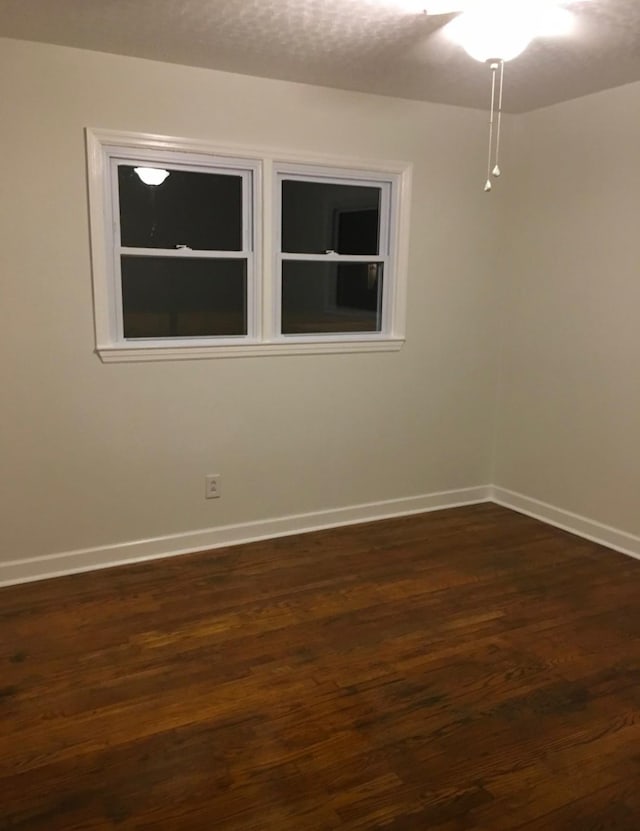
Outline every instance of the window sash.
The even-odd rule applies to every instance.
[[[127,343],[193,341],[228,338],[245,338],[247,326],[247,259],[224,260],[207,258],[203,261],[186,258],[161,258],[151,273],[143,267],[140,272],[134,264],[141,259],[158,259],[124,256],[121,262],[123,295],[128,293],[130,303],[123,306],[123,325],[128,334],[125,339]],[[215,292],[220,302],[207,303],[207,292]],[[210,270],[209,263],[224,263],[226,267],[220,272],[216,269]],[[231,294],[220,293],[221,280],[226,281]],[[225,327],[229,330],[223,334],[214,330]],[[190,266],[179,268],[189,263],[196,264],[195,272]],[[194,305],[194,299],[200,292],[205,292]],[[167,322],[169,331],[159,331]],[[197,328],[210,330],[193,333]],[[148,333],[156,325],[156,334]],[[174,273],[178,263],[179,274]]]
[[[229,342],[258,342],[255,332],[256,322],[256,304],[251,302],[252,293],[255,289],[255,266],[253,258],[242,255],[236,256],[224,256],[216,251],[216,256],[199,257],[197,252],[190,252],[178,256],[162,255],[168,260],[174,260],[205,259],[213,261],[233,259],[246,262],[246,311],[247,333],[238,335],[202,335],[153,338],[127,338],[124,334],[124,304],[122,292],[122,256],[156,257],[156,249],[121,249],[121,255],[117,257],[114,270],[117,283],[115,287],[118,316],[116,322],[120,336],[120,341],[124,344],[145,342],[149,346],[156,344],[160,346],[186,344],[190,344],[197,341],[218,344]],[[232,254],[237,255],[237,251]]]
[[[277,254],[276,259],[276,273],[273,314],[274,322],[275,340],[291,342],[298,341],[305,342],[323,340],[352,340],[357,341],[388,338],[391,320],[391,311],[389,307],[391,289],[389,284],[393,282],[393,276],[389,279],[390,256],[335,255],[313,255]],[[369,263],[382,264],[384,277],[382,287],[381,308],[381,323],[379,331],[356,332],[344,332],[333,334],[320,332],[303,335],[298,333],[290,334],[282,332],[282,312],[283,294],[282,263],[286,261],[311,262],[348,264],[349,263]]]
[[[369,171],[346,170],[342,172],[330,169],[324,174],[321,169],[306,166],[278,165],[276,169],[274,193],[274,236],[275,250],[283,255],[291,255],[297,257],[305,256],[294,252],[283,252],[282,247],[282,182],[287,181],[316,182],[322,184],[332,184],[356,187],[368,187],[379,188],[381,192],[379,212],[379,251],[366,255],[338,255],[342,256],[362,256],[369,257],[390,255],[392,247],[391,211],[392,203],[392,181],[389,176],[377,176]],[[325,254],[307,256],[330,256]]]

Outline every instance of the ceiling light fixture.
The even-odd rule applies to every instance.
[[[142,167],[137,167],[133,169],[143,183],[150,186],[157,186],[162,184],[170,174],[167,170],[158,168]]]
[[[456,0],[430,0],[425,11],[428,15],[458,15],[446,27],[446,31],[451,40],[459,45],[474,59],[488,64],[491,71],[491,108],[489,124],[489,154],[486,180],[484,187],[485,192],[492,191],[492,177],[499,177],[501,173],[499,162],[504,76],[504,64],[522,54],[534,39],[538,37],[570,34],[573,28],[574,19],[572,14],[562,6],[576,0]]]

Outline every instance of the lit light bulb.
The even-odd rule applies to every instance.
[[[462,14],[449,24],[448,33],[471,57],[481,62],[493,60],[509,61],[519,56],[527,47],[535,35],[527,24],[526,19],[491,9],[483,12],[468,12]]]
[[[445,28],[451,39],[467,51],[470,56],[481,62],[493,60],[510,61],[520,55],[536,37],[568,35],[574,29],[575,18],[570,12],[557,6],[553,0],[483,0],[469,7]]]
[[[152,186],[157,186],[163,183],[170,174],[167,170],[158,168],[142,167],[137,167],[133,169],[143,183]]]

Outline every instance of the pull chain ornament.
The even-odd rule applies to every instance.
[[[493,60],[489,62],[492,75],[490,116],[489,123],[489,143],[486,181],[484,187],[484,192],[491,192],[492,186],[491,176],[498,178],[501,174],[499,161],[503,98],[504,60]],[[497,107],[496,106],[496,86],[498,69],[500,69],[500,74]],[[494,126],[496,127],[495,156],[494,155]]]

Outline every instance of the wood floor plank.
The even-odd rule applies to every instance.
[[[503,508],[487,504],[255,543],[0,590],[0,831],[163,831],[316,831],[374,829],[409,831],[634,831],[640,830],[640,563]]]

